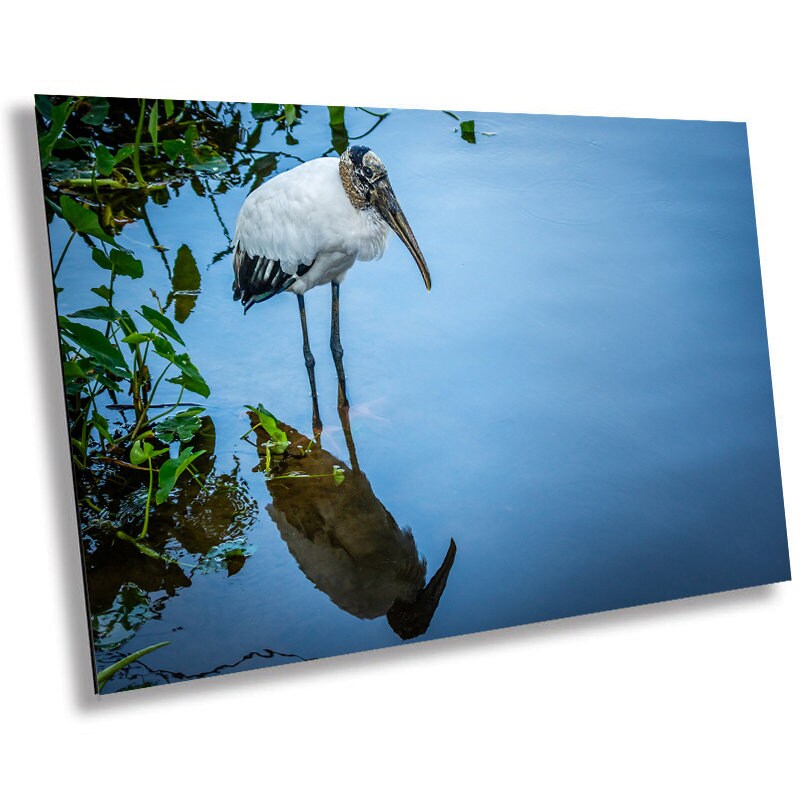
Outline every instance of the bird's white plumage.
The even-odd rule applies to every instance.
[[[318,158],[300,165],[267,181],[247,197],[239,214],[234,239],[234,250],[237,246],[249,255],[278,260],[282,271],[295,276],[300,265],[313,265],[311,269],[293,283],[289,290],[301,294],[313,287],[333,280],[341,281],[355,260],[373,260],[382,256],[386,246],[388,226],[373,209],[356,210],[349,199],[341,182],[338,158]]]

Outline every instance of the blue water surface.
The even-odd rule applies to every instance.
[[[442,112],[396,110],[365,140],[387,164],[393,185],[430,266],[433,290],[427,294],[411,256],[395,237],[379,262],[357,263],[341,287],[341,320],[355,448],[373,492],[399,525],[409,527],[432,576],[453,538],[459,549],[437,609],[423,640],[789,579],[789,567],[746,130],[737,123],[475,114],[476,143],[463,140]],[[189,676],[230,664],[222,672],[400,644],[385,617],[363,620],[341,608],[308,578],[267,511],[272,501],[254,447],[240,438],[250,425],[242,406],[260,402],[296,430],[310,434],[311,409],[295,297],[287,293],[253,308],[247,315],[231,300],[231,258],[210,264],[226,242],[208,201],[184,190],[163,207],[149,204],[150,223],[172,254],[187,243],[201,268],[201,291],[194,311],[180,329],[190,354],[213,390],[208,409],[216,427],[216,467],[229,470],[236,460],[258,511],[246,534],[253,550],[240,572],[197,574],[136,631],[125,652],[168,639],[173,644],[148,656],[148,665]],[[306,296],[326,450],[349,464],[337,410],[336,377],[328,346],[330,293],[322,286]],[[62,313],[93,304],[82,252],[62,266]],[[330,145],[327,109],[309,109],[294,153],[313,158]],[[132,307],[151,286],[166,297],[170,283],[153,250],[144,287],[130,281],[119,289]],[[241,187],[216,197],[221,217],[231,232],[247,190]],[[126,227],[119,241],[138,247],[149,240],[141,222]],[[56,255],[68,233],[57,219],[51,232]],[[266,648],[281,654],[237,663],[245,654]]]

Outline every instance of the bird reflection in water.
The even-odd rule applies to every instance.
[[[410,528],[401,528],[376,496],[366,476],[359,467],[346,409],[339,410],[352,467],[321,447],[319,438],[312,441],[284,423],[278,423],[292,444],[281,459],[273,457],[268,485],[272,500],[268,510],[289,550],[308,579],[340,608],[360,619],[375,619],[385,615],[391,628],[405,641],[426,633],[442,596],[456,555],[456,545],[452,539],[441,565],[426,584],[426,560],[419,553]],[[263,452],[269,438],[261,426],[256,428],[259,452]],[[334,479],[333,472],[339,472],[340,482]]]

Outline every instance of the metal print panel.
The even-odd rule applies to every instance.
[[[736,123],[568,117],[168,100],[37,96],[36,103],[66,400],[96,684],[105,693],[790,579],[789,566],[745,124]]]

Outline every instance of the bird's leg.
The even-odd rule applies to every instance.
[[[347,448],[350,459],[351,466],[353,473],[360,473],[360,468],[358,462],[356,450],[351,430],[349,416],[349,407],[345,405],[339,405],[338,411]]]
[[[346,381],[342,358],[343,356],[343,350],[340,339],[339,326],[339,283],[332,280],[331,332],[330,345],[336,369],[338,380],[338,407],[346,409],[350,407],[346,395]]]
[[[313,434],[316,438],[322,433],[322,424],[320,419],[314,369],[315,361],[312,353],[310,347],[307,329],[304,299],[303,294],[297,294],[298,303],[302,329],[303,341],[303,351],[310,384],[312,401],[312,426]]]

